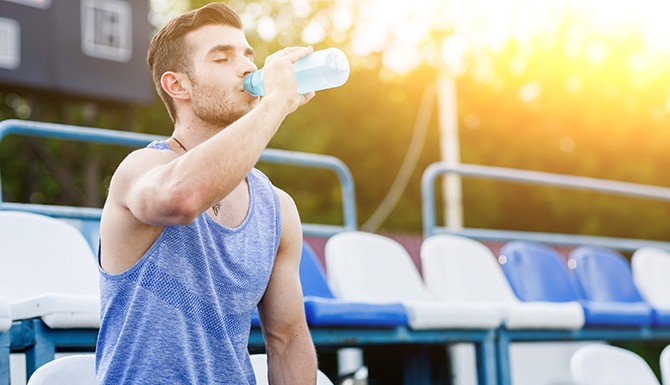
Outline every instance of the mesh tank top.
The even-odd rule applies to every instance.
[[[96,367],[99,384],[119,385],[124,384],[256,384],[247,349],[251,317],[267,286],[278,247],[281,231],[278,198],[269,180],[256,168],[247,175],[250,194],[250,207],[244,222],[234,230],[220,225],[205,212],[187,226],[167,226],[156,241],[134,266],[121,274],[111,275],[101,269],[101,325],[97,345]],[[168,150],[166,142],[153,142],[148,148]]]

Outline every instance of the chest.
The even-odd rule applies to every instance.
[[[218,223],[229,228],[237,228],[243,223],[249,214],[251,201],[248,183],[245,181],[240,184],[227,196],[219,202],[215,202],[213,206],[208,210],[208,214]]]

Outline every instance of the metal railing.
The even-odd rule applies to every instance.
[[[494,241],[524,240],[550,244],[571,246],[582,245],[602,246],[625,251],[633,251],[641,247],[655,247],[670,250],[670,242],[639,239],[539,232],[470,228],[463,228],[461,224],[452,228],[437,225],[436,218],[435,185],[437,178],[442,175],[452,173],[470,177],[508,181],[538,185],[546,185],[635,197],[647,198],[665,201],[670,201],[670,188],[585,177],[506,168],[466,164],[449,164],[438,162],[427,167],[422,176],[422,216],[424,237],[442,233],[462,235],[474,239]]]
[[[356,204],[353,178],[349,170],[342,161],[332,156],[274,149],[266,149],[259,158],[264,162],[330,170],[336,173],[341,189],[343,225],[311,223],[303,223],[303,231],[306,235],[321,236],[329,236],[344,230],[355,230],[357,226]],[[0,142],[7,136],[11,134],[84,142],[135,147],[142,147],[155,140],[166,140],[165,136],[69,125],[21,120],[5,120],[0,123]],[[0,188],[0,210],[9,210],[28,211],[68,220],[77,226],[92,244],[97,244],[97,228],[101,215],[100,208],[5,202]]]

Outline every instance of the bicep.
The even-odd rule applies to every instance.
[[[264,296],[259,305],[259,313],[264,332],[270,336],[276,333],[281,333],[296,325],[301,325],[305,324],[304,308],[299,273],[300,260],[302,249],[302,232],[299,217],[294,203],[289,196],[280,191],[280,197],[282,221],[282,236],[270,280]]]

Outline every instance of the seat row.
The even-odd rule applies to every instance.
[[[30,379],[27,385],[97,385],[95,370],[95,355],[91,354],[75,354],[54,360],[40,367]],[[257,385],[269,385],[267,373],[267,356],[264,354],[255,354],[251,356],[251,361],[257,381]],[[323,372],[318,371],[316,385],[334,385]]]
[[[670,293],[665,278],[670,271],[670,253],[654,249],[640,249],[633,256],[633,271],[624,257],[612,250],[589,247],[575,248],[568,261],[547,245],[513,241],[503,246],[499,258],[485,245],[477,241],[453,235],[435,235],[424,240],[421,250],[421,269],[417,267],[401,244],[385,236],[357,231],[335,234],[326,243],[324,268],[309,245],[305,244],[300,269],[306,316],[317,348],[361,347],[404,344],[423,345],[468,342],[476,345],[477,381],[481,384],[510,384],[509,351],[511,341],[670,339],[669,321]],[[0,330],[0,384],[9,383],[9,351],[25,352],[28,378],[36,368],[53,359],[55,351],[60,348],[94,350],[99,322],[98,273],[94,255],[85,239],[75,228],[60,220],[25,212],[0,211],[0,258],[5,266],[0,272]],[[408,355],[406,382],[419,378],[421,383],[429,383],[421,354]],[[262,334],[254,327],[249,345],[262,346]]]
[[[633,351],[618,347],[605,344],[589,344],[576,350],[570,359],[570,375],[575,385],[622,385],[626,384],[647,385],[670,385],[670,344],[663,348],[658,359],[659,363],[661,382],[659,382],[655,374],[645,359]]]
[[[408,253],[399,243],[381,235],[353,231],[337,234],[328,240],[325,250],[327,280],[335,296],[341,299],[371,303],[401,303],[407,311],[408,325],[414,329],[427,329],[439,327],[466,328],[487,328],[502,325],[509,329],[579,329],[592,326],[635,327],[670,327],[670,282],[666,278],[670,270],[670,252],[649,248],[638,249],[632,256],[632,266],[621,253],[606,248],[587,246],[578,247],[571,251],[567,261],[554,249],[543,244],[512,240],[503,246],[498,257],[486,246],[480,242],[454,235],[435,235],[424,240],[421,250],[421,272],[414,264]]]
[[[647,362],[635,352],[622,348],[600,343],[584,345],[573,353],[570,359],[570,377],[575,385],[627,385],[631,384],[642,385],[665,385],[670,384],[670,345],[666,346],[661,353],[659,360],[662,382],[660,382]],[[54,360],[40,367],[29,380],[28,385],[61,385],[66,383],[70,385],[96,385],[95,368],[95,356],[91,354],[77,354]],[[262,354],[252,354],[251,359],[255,374],[259,384],[267,384],[267,373],[266,356]],[[316,385],[332,385],[333,383],[323,372],[319,371]]]
[[[359,318],[357,322],[383,324],[382,320],[394,320],[402,324],[402,310],[396,305],[402,305],[407,315],[407,325],[411,331],[433,330],[496,329],[496,353],[487,355],[485,341],[474,341],[481,345],[477,357],[479,383],[511,384],[510,349],[511,341],[628,340],[670,339],[667,301],[670,295],[661,270],[666,262],[665,274],[670,273],[670,254],[666,251],[646,248],[638,250],[634,256],[635,275],[631,270],[631,266],[621,254],[605,248],[583,246],[572,250],[567,261],[555,250],[543,244],[513,241],[504,245],[498,258],[482,243],[455,235],[438,235],[427,238],[422,244],[420,271],[400,244],[384,236],[356,231],[337,234],[327,241],[325,251],[327,283],[321,282],[321,287],[331,287],[329,310],[314,311],[316,304],[307,304],[310,298],[309,285],[305,286],[307,315],[311,325],[341,325],[356,318],[344,311],[334,310],[339,306],[360,306],[367,310],[366,319]],[[493,380],[484,360],[495,359],[496,374]],[[304,253],[303,260],[310,260],[309,253]]]

